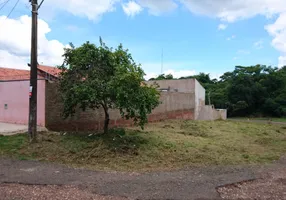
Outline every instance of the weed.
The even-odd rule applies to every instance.
[[[109,134],[101,135],[92,132],[84,133],[77,133],[75,132],[62,134],[54,133],[39,133],[39,142],[35,144],[29,144],[26,135],[4,136],[0,137],[0,155],[5,156],[12,156],[21,159],[34,159],[52,162],[56,162],[78,167],[83,167],[92,169],[111,170],[129,170],[134,171],[168,169],[180,168],[185,166],[200,165],[209,165],[214,164],[218,165],[233,164],[269,162],[278,158],[282,155],[286,153],[286,128],[281,125],[269,125],[263,124],[226,121],[215,121],[211,122],[203,121],[193,121],[172,120],[164,122],[149,124],[143,131],[135,128],[123,129],[114,129],[110,130]]]

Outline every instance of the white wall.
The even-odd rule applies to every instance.
[[[215,109],[213,106],[209,105],[204,105],[206,106],[202,106],[198,116],[197,120],[226,120],[227,118],[227,110],[225,109]]]
[[[195,109],[195,120],[197,120],[199,116],[200,110],[201,110],[204,105],[205,107],[205,90],[200,83],[196,80],[195,81],[195,106],[196,104]]]

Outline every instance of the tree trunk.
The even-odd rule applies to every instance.
[[[104,134],[107,134],[108,133],[108,129],[110,118],[109,117],[108,108],[104,106],[105,117],[104,126]]]

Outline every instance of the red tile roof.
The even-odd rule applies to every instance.
[[[8,68],[1,68],[0,66],[0,81],[9,80],[26,80],[30,79],[30,70],[24,70]],[[57,68],[53,67],[46,66],[40,65],[38,66],[38,70],[40,70],[43,72],[45,72],[52,75],[56,77],[58,77],[60,72],[62,71]],[[41,76],[41,73],[39,73],[39,76]]]
[[[61,70],[55,67],[40,65],[39,64],[38,69],[39,69],[52,75],[56,77],[58,77],[61,71]]]
[[[18,80],[29,79],[30,77],[30,71],[28,70],[23,70],[7,68],[0,68],[0,80]]]

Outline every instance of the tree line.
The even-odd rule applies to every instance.
[[[211,104],[218,108],[228,109],[228,115],[231,117],[237,116],[270,117],[286,117],[286,66],[280,68],[262,65],[256,65],[254,66],[236,66],[232,72],[226,72],[219,79],[211,79],[209,74],[204,73],[200,73],[194,76],[182,77],[180,79],[196,78],[206,90],[206,104]],[[155,78],[149,80],[154,80],[175,79],[171,74],[167,75],[162,74]]]

